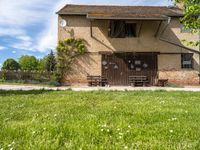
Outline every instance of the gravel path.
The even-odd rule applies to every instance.
[[[130,86],[124,87],[55,87],[37,86],[32,86],[26,85],[28,86],[22,85],[0,85],[0,90],[22,90],[26,91],[31,90],[40,90],[44,89],[47,90],[65,90],[82,91],[96,91],[100,90],[111,91],[116,91],[114,90],[121,91],[155,91],[159,90],[170,91],[185,91],[200,92],[200,87],[190,87],[180,88],[162,87],[128,87]]]

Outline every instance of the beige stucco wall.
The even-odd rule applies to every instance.
[[[148,21],[144,22],[141,30],[140,37],[134,38],[109,38],[108,33],[109,21],[103,20],[92,20],[93,32],[92,31],[93,37],[91,37],[90,30],[90,21],[84,16],[59,16],[58,21],[64,19],[68,21],[68,26],[64,28],[58,27],[58,40],[62,40],[67,37],[84,38],[86,41],[87,49],[89,53],[78,60],[74,66],[72,71],[65,76],[67,78],[64,80],[68,80],[73,83],[82,83],[86,82],[86,75],[101,75],[101,55],[98,53],[102,51],[121,52],[149,52],[172,53],[187,53],[188,51],[181,48],[164,42],[154,37],[154,35],[158,27],[159,21]],[[166,55],[160,54],[162,55],[158,55],[158,62],[159,78],[166,78],[175,83],[183,83],[183,81],[188,80],[191,76],[196,80],[191,82],[193,83],[191,84],[198,83],[199,57],[196,53],[194,56],[194,69],[187,70],[181,69],[181,54]],[[181,33],[179,18],[173,18],[170,25],[166,30],[162,36],[163,37],[177,43],[181,44],[181,39],[189,39],[195,41],[199,39],[198,35],[193,35],[189,33]],[[160,30],[161,32],[165,25],[163,24]],[[198,50],[198,46],[194,49]],[[188,84],[191,81],[187,81]],[[168,74],[171,73],[171,76]],[[186,75],[188,78],[186,79]]]

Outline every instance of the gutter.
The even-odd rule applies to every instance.
[[[159,39],[160,40],[167,43],[180,47],[188,50],[189,51],[194,52],[192,53],[196,53],[200,55],[200,51],[192,49],[193,48],[189,48],[180,44],[174,42],[169,40],[162,37],[161,37],[164,33],[171,22],[171,17],[168,17],[168,21],[167,24],[164,28],[160,34]],[[200,70],[199,71],[200,73]]]

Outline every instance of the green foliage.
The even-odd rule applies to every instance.
[[[58,81],[53,80],[51,81],[50,81],[47,83],[50,87],[51,86],[57,87],[61,85]]]
[[[86,53],[86,47],[84,43],[84,40],[82,39],[67,38],[63,40],[65,41],[59,41],[57,48],[58,58],[58,68],[61,73],[61,74],[70,69],[71,69],[71,66],[76,58]]]
[[[2,69],[5,70],[16,70],[20,69],[19,63],[13,59],[7,59],[3,64],[3,65]]]
[[[53,51],[51,51],[46,58],[45,70],[46,69],[48,71],[55,71],[56,65],[56,59],[54,54]]]
[[[37,61],[36,57],[32,56],[24,55],[19,58],[19,63],[22,70],[26,70],[31,71],[39,69],[38,68],[38,59]]]
[[[60,72],[56,71],[55,70],[52,76],[51,75],[51,80],[54,81],[61,82],[62,76]]]
[[[43,58],[38,60],[38,65],[37,69],[40,71],[45,71],[46,69],[46,63],[47,57],[46,56]]]
[[[86,150],[139,150],[200,150],[199,140],[200,132],[200,109],[199,92],[147,92],[143,91],[133,92],[108,92],[104,91],[88,92],[58,91],[47,91],[43,90],[33,91],[0,91],[0,136],[0,149],[6,150],[8,149],[27,150],[31,149],[35,150],[62,150],[66,149],[73,150],[77,150],[81,149]]]
[[[200,0],[176,0],[176,3],[178,3],[182,5],[183,5],[184,11],[184,16],[181,20],[181,21],[184,25],[185,30],[186,29],[188,29],[192,32],[190,33],[199,33],[200,25]],[[197,47],[200,43],[199,41],[197,42],[190,41],[186,43],[188,44],[186,45],[191,45],[193,46],[197,45]]]
[[[5,70],[2,71],[1,79],[2,81],[6,81],[7,79],[7,74]]]

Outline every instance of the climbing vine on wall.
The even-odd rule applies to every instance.
[[[71,69],[72,65],[76,58],[80,56],[85,54],[86,52],[86,47],[83,39],[67,38],[62,41],[59,41],[57,48],[58,60],[58,66],[57,66],[60,73],[62,74]]]

